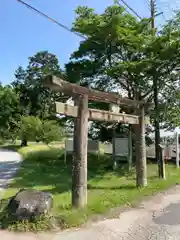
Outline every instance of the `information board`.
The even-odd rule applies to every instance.
[[[115,138],[115,155],[118,156],[128,157],[129,153],[128,138]]]

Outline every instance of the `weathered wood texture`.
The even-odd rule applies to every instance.
[[[77,103],[79,107],[78,110],[78,115],[76,119],[75,117],[74,136],[74,149],[73,156],[72,177],[72,206],[78,208],[84,207],[87,203],[87,155],[88,133],[88,97],[89,96],[85,95],[83,96],[79,96],[77,100]]]
[[[145,135],[144,110],[144,108],[140,108],[139,111],[138,115],[140,115],[139,120],[139,124],[137,125],[135,125],[136,143],[136,182],[137,187],[143,187],[147,185],[147,169],[146,154],[146,150]]]
[[[112,112],[95,109],[88,109],[88,119],[91,120],[99,121],[116,122],[120,122],[130,124],[138,124],[139,120],[139,117],[135,115],[132,115],[120,113],[112,113]],[[57,102],[56,105],[56,112],[60,114],[64,114],[67,116],[77,117],[78,115],[78,111],[79,107]]]
[[[129,172],[132,168],[133,158],[133,153],[132,138],[132,125],[129,125],[128,138],[128,152],[129,152],[128,156],[129,154],[128,159],[128,166]]]
[[[179,152],[180,154],[179,147],[179,135],[177,131],[175,136],[176,148],[176,167],[179,168],[179,159],[180,161],[179,156]]]
[[[133,100],[126,98],[114,93],[110,93],[93,90],[74,84],[64,81],[57,77],[53,76],[49,76],[43,82],[44,86],[49,88],[57,92],[62,92],[66,95],[72,96],[75,100],[77,106],[69,106],[66,104],[60,103],[56,103],[56,111],[61,114],[66,114],[64,115],[75,117],[74,138],[74,152],[73,157],[72,180],[72,205],[77,208],[84,207],[87,203],[87,151],[88,123],[88,119],[91,120],[117,122],[132,124],[136,125],[136,156],[137,186],[147,186],[146,152],[145,141],[145,128],[144,105],[144,101]],[[119,113],[111,113],[111,112],[94,109],[88,109],[88,99],[93,101],[104,102],[114,104],[132,109],[134,109],[137,114],[135,115],[131,115]]]
[[[62,92],[70,96],[84,95],[88,95],[88,99],[91,100],[102,102],[112,103],[129,107],[138,107],[143,104],[144,104],[144,101],[130,100],[132,99],[125,98],[117,94],[113,93],[102,92],[94,90],[89,89],[75,84],[70,83],[66,81],[62,80],[59,77],[48,75],[43,82],[43,85],[57,92]]]
[[[160,176],[162,179],[166,179],[165,165],[164,152],[164,146],[160,144],[158,146],[160,154]]]

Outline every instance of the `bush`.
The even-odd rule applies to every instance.
[[[48,144],[52,142],[53,141],[57,141],[62,140],[63,135],[62,132],[62,131],[57,123],[54,121],[44,120],[46,121],[42,121],[41,129],[40,133],[39,140],[46,144]]]
[[[52,142],[53,141],[61,141],[63,136],[61,127],[58,125],[56,121],[45,120],[41,120],[40,118],[32,116],[23,116],[21,119],[20,125],[19,128],[20,128],[19,133],[20,134],[22,139],[26,139],[27,141],[31,141],[42,142],[46,144],[48,144]]]
[[[38,117],[30,116],[24,116],[21,118],[20,129],[20,134],[22,138],[22,139],[26,139],[28,141],[36,141],[39,137],[40,132],[42,127],[42,122]]]

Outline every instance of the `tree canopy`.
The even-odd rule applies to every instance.
[[[94,9],[86,7],[78,7],[76,11],[76,18],[73,24],[73,30],[85,36],[86,40],[81,41],[78,50],[72,53],[70,62],[66,66],[67,74],[69,81],[81,84],[81,85],[104,91],[111,91],[128,96],[129,98],[139,100],[143,99],[147,102],[152,102],[154,93],[153,84],[154,79],[156,80],[158,87],[156,94],[161,105],[161,122],[165,121],[165,109],[163,109],[164,104],[164,94],[167,90],[171,91],[173,86],[178,82],[176,69],[179,64],[179,46],[178,32],[174,29],[178,24],[179,14],[172,20],[166,23],[162,30],[157,30],[157,34],[154,35],[150,25],[151,19],[143,19],[140,21],[130,14],[126,12],[124,8],[118,4],[115,4],[106,8],[102,14],[97,14]],[[91,103],[92,106],[103,109],[109,109],[108,104],[96,103]],[[151,115],[152,125],[154,122],[155,112],[151,109],[146,112]],[[107,123],[99,124],[94,123],[94,128],[106,128]],[[174,26],[171,32],[172,21]]]
[[[76,16],[72,30],[83,35],[86,38],[81,41],[77,50],[72,53],[69,61],[65,66],[64,72],[60,67],[58,59],[56,55],[47,51],[41,51],[30,57],[27,67],[19,66],[15,73],[15,77],[10,86],[4,86],[0,85],[0,108],[2,109],[0,116],[1,136],[6,136],[8,131],[12,135],[18,125],[23,117],[30,116],[35,117],[37,121],[54,120],[59,124],[63,123],[54,116],[55,112],[53,106],[54,102],[61,100],[61,93],[55,93],[42,86],[43,78],[48,74],[53,74],[74,83],[80,84],[89,88],[97,89],[101,91],[116,92],[130,98],[139,100],[143,99],[147,102],[152,102],[153,98],[153,81],[155,78],[158,86],[157,94],[160,107],[160,119],[162,127],[176,127],[179,123],[179,74],[180,50],[179,31],[180,13],[178,13],[160,29],[156,29],[156,34],[153,34],[150,24],[151,19],[145,19],[139,20],[132,15],[126,12],[125,8],[115,3],[105,9],[103,13],[98,13],[93,9],[86,6],[80,6],[75,10]],[[98,138],[102,140],[111,140],[111,126],[106,123],[93,123],[91,127],[90,136]],[[99,103],[89,102],[91,108],[109,109],[108,103]],[[152,124],[154,124],[155,114],[153,109],[148,109],[146,113],[150,115]],[[117,132],[125,127],[121,124],[117,124]],[[133,109],[120,109],[129,113],[133,113]]]

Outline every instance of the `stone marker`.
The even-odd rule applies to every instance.
[[[11,198],[6,208],[7,211],[10,216],[15,220],[30,220],[30,221],[36,218],[41,216],[41,215],[50,213],[51,210],[53,205],[53,197],[51,193],[41,191],[33,190],[29,190],[21,189],[16,195]]]

